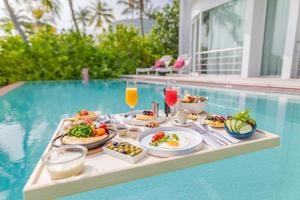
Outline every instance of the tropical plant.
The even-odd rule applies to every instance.
[[[78,10],[75,14],[76,16],[76,20],[81,24],[83,28],[83,32],[85,32],[86,27],[90,21],[91,13],[90,9],[87,7],[85,8],[79,8],[79,12]]]
[[[153,3],[152,5],[150,1],[146,1],[146,4],[144,6],[144,15],[149,19],[155,19],[156,13],[157,13],[159,9],[158,7],[154,7]]]
[[[4,0],[4,3],[7,10],[12,23],[13,23],[15,28],[22,38],[25,43],[28,43],[28,41],[27,37],[20,24],[19,21],[18,21],[16,16],[12,7],[9,3],[8,0]]]
[[[53,14],[59,18],[60,18],[60,4],[59,0],[40,0],[41,2],[40,1],[41,5],[43,5],[45,7],[45,11],[48,13],[52,13]]]
[[[179,0],[173,0],[172,4],[167,4],[162,10],[157,12],[156,15],[155,20],[156,18],[156,23],[152,29],[150,37],[151,37],[154,44],[156,46],[157,46],[164,51],[160,52],[163,54],[170,54],[174,56],[172,57],[177,57],[178,55],[178,46],[179,24]]]
[[[2,85],[18,81],[41,80],[57,80],[80,79],[81,69],[88,68],[90,73],[90,77],[94,79],[100,79],[114,78],[124,74],[134,73],[136,68],[150,66],[155,59],[161,55],[154,54],[152,42],[146,37],[141,37],[138,30],[133,28],[128,28],[124,26],[117,26],[116,31],[109,28],[108,32],[105,32],[98,35],[99,39],[99,43],[95,43],[94,39],[90,36],[86,34],[81,34],[73,31],[56,34],[49,26],[42,29],[29,37],[30,47],[23,42],[20,36],[12,36],[0,37],[0,85]]]
[[[132,19],[134,19],[134,15],[135,11],[139,14],[140,26],[140,30],[142,35],[144,35],[144,25],[143,18],[146,17],[150,19],[154,19],[155,17],[155,13],[157,12],[158,8],[152,5],[150,0],[119,0],[118,3],[124,7],[122,14],[125,15],[132,14]]]
[[[112,9],[110,8],[108,8],[108,6],[105,2],[99,1],[98,1],[94,3],[90,8],[92,12],[91,20],[90,21],[90,25],[94,23],[95,25],[94,31],[95,31],[99,28],[102,28],[105,22],[106,23],[111,23],[114,18],[113,14],[112,13]]]
[[[68,0],[68,2],[72,18],[74,24],[77,32],[80,32],[79,29],[77,21],[75,15],[75,13],[73,5],[73,1],[72,0]]]
[[[23,30],[27,32],[27,28],[28,22],[29,24],[31,20],[27,15],[23,9],[19,9],[21,10],[14,10],[14,14],[17,21],[22,29]],[[0,25],[1,27],[6,33],[11,34],[12,34],[12,30],[16,29],[15,28],[15,27],[11,19],[12,18],[6,17],[2,17],[0,20]],[[8,16],[10,15],[8,14],[7,14]]]
[[[118,2],[117,3],[123,6],[124,6],[124,8],[122,12],[122,15],[130,15],[131,13],[132,20],[134,20],[134,16],[136,8],[135,6],[136,4],[136,0],[118,0]]]
[[[143,37],[144,35],[144,28],[143,19],[144,5],[144,1],[143,0],[139,0],[139,5],[138,3],[139,11],[140,21],[141,33]]]

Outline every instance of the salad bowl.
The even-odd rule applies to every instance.
[[[228,134],[235,138],[240,139],[246,139],[252,136],[256,131],[257,126],[255,125],[256,126],[252,126],[252,130],[246,133],[240,134],[242,133],[238,133],[229,129],[226,124],[225,122],[224,124],[224,128]]]
[[[80,145],[85,146],[88,150],[96,148],[104,145],[109,141],[114,138],[117,134],[116,130],[108,129],[108,135],[104,136],[96,137],[94,139],[88,140],[86,140],[90,138],[86,138],[80,139],[82,138],[74,139],[65,139],[68,137],[67,134],[64,134],[60,135],[53,139],[52,143],[51,141],[52,146],[57,147],[59,147],[63,145]]]

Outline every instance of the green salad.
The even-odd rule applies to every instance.
[[[93,131],[91,127],[91,126],[83,124],[82,125],[78,125],[70,129],[67,134],[68,136],[79,137],[92,137],[93,135]]]

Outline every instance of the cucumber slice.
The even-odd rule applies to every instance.
[[[226,119],[228,120],[225,120],[226,127],[231,131],[232,131],[230,124],[231,124],[231,119]]]
[[[242,120],[237,120],[237,122],[235,124],[235,132],[239,132],[239,130],[244,123]]]
[[[252,126],[250,124],[244,123],[243,124],[240,128],[238,132],[238,133],[243,134],[248,133],[253,130]]]
[[[236,130],[235,129],[235,125],[237,120],[235,119],[231,119],[230,122],[230,127],[231,131],[235,132]]]

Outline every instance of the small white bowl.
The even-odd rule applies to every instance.
[[[126,125],[117,125],[116,128],[116,130],[119,136],[126,136],[128,132],[128,127],[127,129]]]
[[[203,101],[205,102],[193,103],[187,103],[179,102],[178,105],[178,109],[185,109],[192,113],[199,113],[203,112],[207,101]]]
[[[87,149],[85,146],[77,145],[63,145],[63,146],[53,149],[46,153],[46,154],[42,159],[42,160],[46,167],[48,171],[51,178],[52,179],[61,179],[77,175],[83,170],[84,166],[85,159],[87,154]]]
[[[134,128],[130,128],[128,131],[128,136],[134,139],[136,139],[138,135],[141,131],[141,129],[133,127]]]

